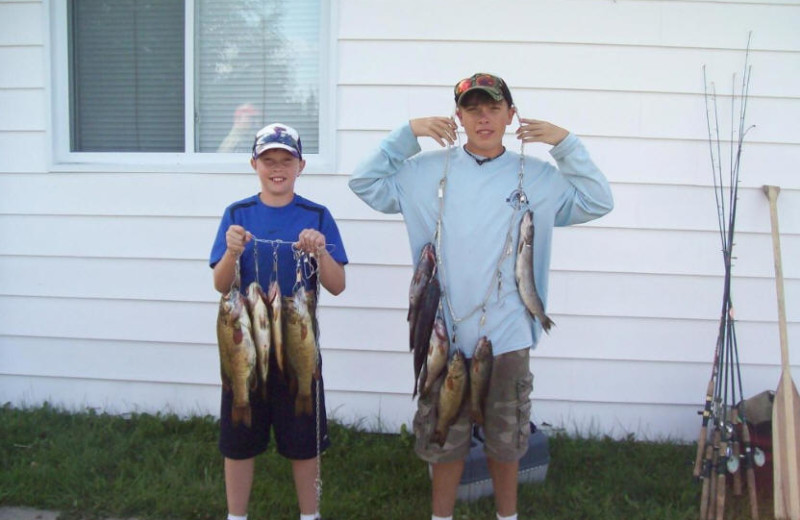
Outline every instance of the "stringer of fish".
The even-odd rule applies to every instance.
[[[234,425],[243,424],[250,428],[251,424],[250,392],[257,388],[256,350],[253,340],[250,319],[238,287],[233,287],[230,292],[221,297],[217,321],[217,333],[223,389],[233,393],[232,421]]]
[[[531,210],[526,210],[520,222],[519,236],[515,266],[515,278],[519,294],[524,305],[532,317],[538,319],[544,331],[549,333],[550,328],[555,324],[545,313],[544,306],[536,289],[534,273],[534,257],[533,253],[534,229],[533,214]]]
[[[431,437],[431,441],[443,446],[445,442],[451,425],[458,419],[467,394],[469,373],[466,367],[466,360],[461,350],[457,349],[448,363],[445,379],[441,387],[437,404],[437,420],[434,432]]]

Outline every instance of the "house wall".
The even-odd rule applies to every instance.
[[[548,120],[578,133],[611,182],[617,206],[610,215],[588,224],[555,231],[548,313],[558,324],[533,353],[534,420],[578,432],[695,439],[716,341],[723,286],[723,270],[705,116],[703,70],[716,85],[725,142],[729,135],[732,74],[741,79],[748,33],[753,32],[749,62],[753,65],[746,122],[757,126],[748,132],[742,158],[733,273],[739,350],[745,397],[777,386],[780,362],[770,226],[762,184],[781,185],[779,204],[791,356],[795,381],[800,375],[800,354],[791,344],[800,331],[800,241],[800,5],[796,2],[615,1],[589,0],[512,2],[460,2],[338,0],[333,2],[335,169],[303,173],[296,191],[329,207],[338,222],[348,251],[347,290],[338,297],[323,295],[320,312],[327,400],[332,417],[392,432],[411,421],[413,372],[405,319],[411,260],[402,219],[370,210],[347,189],[348,172],[392,129],[410,118],[452,113],[451,85],[476,71],[494,72],[508,80],[522,116]],[[259,190],[245,164],[193,171],[148,166],[83,168],[53,162],[51,5],[46,1],[0,1],[0,401],[23,407],[47,401],[73,409],[218,414],[219,379],[215,327],[218,295],[213,291],[207,257],[222,209],[229,203]],[[547,159],[547,146],[528,146],[525,152]],[[519,149],[510,133],[506,146]]]

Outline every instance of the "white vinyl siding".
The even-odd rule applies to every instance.
[[[800,373],[800,271],[800,199],[800,4],[786,1],[506,1],[493,4],[492,16],[462,16],[485,8],[485,2],[384,2],[341,0],[331,2],[333,24],[330,86],[337,110],[324,127],[336,156],[327,168],[310,168],[298,179],[297,192],[329,207],[340,227],[349,257],[346,292],[337,297],[322,295],[320,313],[327,399],[332,417],[390,431],[410,423],[414,408],[412,359],[407,346],[406,304],[411,261],[403,220],[372,211],[347,189],[347,174],[392,129],[412,117],[451,114],[453,83],[477,71],[495,72],[507,79],[523,116],[549,120],[577,133],[612,183],[615,211],[588,225],[555,230],[548,310],[557,324],[532,355],[534,420],[577,431],[695,440],[712,361],[722,297],[723,273],[704,115],[702,65],[727,103],[732,73],[741,74],[748,31],[753,30],[751,61],[753,67],[748,122],[756,125],[745,141],[734,251],[733,288],[745,395],[775,388],[779,375],[779,347],[769,217],[761,185],[778,184],[790,349],[795,379]],[[128,164],[51,165],[50,144],[58,130],[50,122],[57,106],[49,67],[58,51],[50,37],[52,2],[0,2],[0,248],[0,402],[35,404],[45,400],[75,408],[91,406],[111,411],[168,411],[218,414],[219,374],[214,326],[219,296],[214,292],[206,257],[225,205],[259,191],[245,158],[198,165],[177,158],[169,168],[142,158]],[[548,160],[547,147],[530,145],[525,151]],[[421,141],[425,150],[438,147],[430,139]],[[509,132],[506,146],[519,147]]]

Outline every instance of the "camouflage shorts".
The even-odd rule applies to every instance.
[[[529,348],[500,355],[494,358],[490,386],[486,402],[484,432],[485,436],[485,451],[492,459],[505,462],[518,460],[527,452],[530,429],[531,395],[533,384],[533,377],[529,367]],[[450,462],[465,459],[470,449],[472,426],[469,416],[469,407],[466,403],[455,423],[450,426],[444,446],[430,441],[437,422],[437,404],[440,388],[445,377],[440,377],[429,394],[418,400],[418,406],[413,423],[416,438],[415,451],[420,458],[430,463]]]

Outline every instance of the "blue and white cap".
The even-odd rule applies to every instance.
[[[266,150],[278,148],[286,150],[296,157],[302,160],[302,147],[300,138],[298,132],[293,128],[287,125],[280,123],[273,123],[259,130],[256,135],[253,146],[253,158],[256,158]]]

